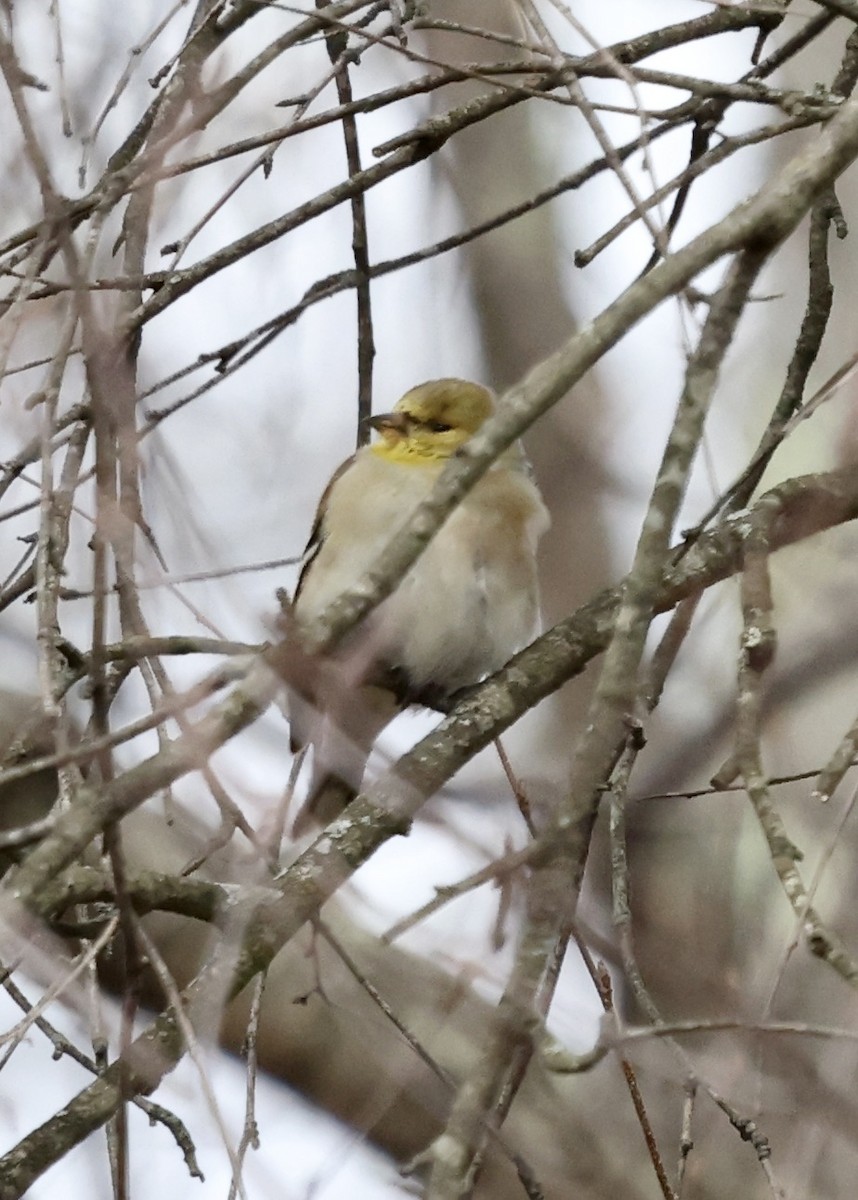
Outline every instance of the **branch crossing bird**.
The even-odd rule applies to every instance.
[[[521,448],[514,445],[494,463],[450,516],[390,596],[315,669],[309,695],[293,693],[290,699],[291,746],[313,745],[313,770],[307,798],[292,830],[296,836],[335,817],[360,787],[370,749],[381,731],[408,702],[431,696],[445,699],[498,669],[536,633],[539,610],[536,547],[550,520]],[[478,384],[452,377],[424,383],[406,392],[390,412],[369,419],[379,438],[339,467],[322,495],[294,598],[294,616],[300,620],[313,620],[342,592],[357,581],[433,487],[445,464],[495,410],[492,392]]]

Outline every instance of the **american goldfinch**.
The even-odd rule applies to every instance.
[[[377,735],[404,705],[428,696],[447,697],[498,669],[535,634],[539,603],[535,554],[538,540],[550,520],[520,447],[512,447],[495,463],[457,507],[394,591],[317,671],[311,695],[293,696],[290,705],[293,749],[312,741],[315,767],[308,797],[294,825],[295,834],[336,815],[359,788],[368,755]],[[448,459],[480,428],[495,406],[492,394],[481,385],[448,377],[422,384],[405,393],[391,412],[369,419],[380,440],[363,448],[337,470],[321,498],[294,599],[296,618],[312,619],[360,577],[433,486]]]

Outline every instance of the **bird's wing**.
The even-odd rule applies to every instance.
[[[309,537],[302,556],[302,564],[292,600],[293,611],[315,560],[324,542],[326,534],[325,519],[330,495],[336,483],[343,474],[354,462],[354,455],[341,464],[332,475],[321,496],[316,509]],[[295,753],[310,740],[313,706],[309,701],[305,701],[296,690],[290,700],[290,750]]]
[[[331,819],[355,794],[361,782],[365,765],[375,739],[401,707],[390,690],[367,683],[366,676],[373,673],[370,649],[364,640],[340,649],[332,658],[319,660],[315,665],[313,682],[309,694],[293,693],[289,701],[292,750],[312,742],[314,749],[314,765],[308,793],[294,826],[294,834],[298,836],[314,825]],[[294,595],[296,604],[327,536],[326,517],[332,491],[343,475],[356,462],[353,455],[334,472],[319,501]]]
[[[325,518],[329,500],[332,490],[340,478],[355,462],[354,454],[342,463],[333,473],[320,498],[314,518],[307,544],[304,551],[302,565],[293,598],[293,603],[297,602],[308,573],[324,542],[326,534],[325,525]]]

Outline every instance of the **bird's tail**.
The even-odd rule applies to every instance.
[[[313,769],[308,793],[293,825],[293,833],[296,837],[335,818],[358,792],[373,744],[381,732],[397,713],[399,707],[393,693],[384,688],[371,685],[344,686],[342,678],[338,690],[326,689],[322,703],[315,704],[296,694],[290,702],[291,734],[293,749],[310,744],[313,748]]]

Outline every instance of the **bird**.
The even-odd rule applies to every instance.
[[[442,703],[500,668],[535,635],[540,615],[536,559],[537,543],[551,522],[523,450],[517,443],[500,456],[460,503],[392,593],[315,668],[309,689],[290,697],[292,750],[313,743],[313,772],[307,796],[292,829],[295,837],[337,816],[359,789],[371,748],[381,731],[401,709],[432,696]],[[441,378],[413,386],[390,411],[368,419],[379,438],[338,467],[321,497],[293,599],[292,613],[298,623],[312,621],[338,596],[358,580],[416,508],[428,496],[446,463],[481,427],[497,406],[492,392],[480,384],[457,378]]]

